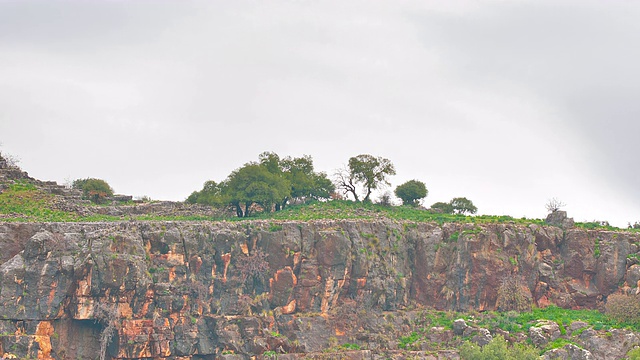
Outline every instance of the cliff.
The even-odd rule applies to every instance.
[[[345,342],[355,342],[370,350],[353,355],[372,359],[377,350],[397,348],[397,339],[411,330],[420,315],[413,309],[432,308],[443,310],[480,311],[497,309],[498,291],[504,279],[519,279],[522,293],[539,307],[555,304],[565,308],[597,308],[614,292],[636,292],[640,268],[634,255],[640,250],[640,235],[632,233],[573,229],[537,225],[428,223],[342,220],[338,221],[288,222],[257,221],[225,222],[4,223],[0,223],[0,355],[7,353],[38,359],[78,359],[117,358],[189,359],[240,358],[268,353],[310,354]],[[444,351],[432,356],[447,358],[457,356]],[[625,351],[636,343],[625,343]]]

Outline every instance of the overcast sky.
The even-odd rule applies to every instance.
[[[546,201],[555,196],[567,204],[565,208],[577,221],[606,220],[619,227],[640,220],[639,156],[640,152],[640,2],[627,1],[190,1],[0,1],[0,150],[21,158],[20,166],[35,178],[60,182],[93,176],[107,180],[118,193],[181,201],[209,179],[218,181],[265,150],[291,156],[312,155],[317,170],[333,173],[353,156],[365,153],[390,159],[397,166],[391,189],[409,179],[422,180],[430,191],[424,205],[461,196],[471,199],[483,214],[544,218]]]

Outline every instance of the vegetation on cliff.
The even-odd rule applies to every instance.
[[[140,212],[142,207],[155,205],[152,201],[97,205],[71,201],[36,180],[23,176],[0,183],[0,218],[7,222],[79,222],[137,220],[212,220],[221,222],[158,224],[134,221],[115,224],[73,224],[87,230],[58,233],[60,224],[30,224],[49,228],[29,238],[30,267],[45,266],[38,261],[58,256],[57,267],[65,264],[64,255],[93,260],[85,266],[106,271],[102,286],[116,292],[132,284],[140,285],[140,294],[154,294],[151,300],[157,305],[164,303],[161,313],[137,313],[144,320],[172,314],[196,336],[207,321],[216,320],[220,337],[207,351],[220,354],[247,353],[269,356],[284,352],[302,352],[301,341],[316,346],[317,339],[303,338],[308,329],[325,335],[327,322],[336,327],[326,339],[327,352],[368,351],[414,352],[417,357],[458,348],[463,359],[529,358],[558,351],[579,351],[594,338],[612,342],[640,329],[640,309],[634,280],[639,276],[640,243],[635,234],[588,231],[563,227],[566,213],[556,228],[543,220],[484,215],[472,216],[477,210],[467,198],[458,198],[428,210],[415,205],[426,191],[418,180],[402,189],[404,206],[330,198],[332,186],[324,174],[315,172],[310,157],[281,159],[272,153],[263,153],[257,163],[246,164],[221,183],[210,181],[190,198],[194,204],[158,203],[158,211]],[[0,292],[15,308],[11,314],[34,310],[19,302],[39,298],[40,287],[23,285],[15,302],[11,291]],[[258,349],[236,345],[235,339],[255,331],[270,344]],[[5,289],[14,289],[22,267],[6,263]],[[134,337],[115,340],[122,349],[131,349],[146,342]],[[620,231],[602,222],[575,224],[578,228]],[[193,212],[204,203],[224,209],[232,203],[232,212]],[[107,332],[110,322],[102,320],[102,357],[113,333]],[[603,273],[611,273],[612,264],[619,267],[621,275],[610,282]],[[371,188],[364,179],[353,177],[369,198]],[[224,315],[240,316],[242,326],[225,322]],[[199,226],[224,228],[214,236],[212,230],[196,231]],[[593,307],[589,309],[569,310],[552,305],[556,301],[566,307]],[[122,268],[133,269],[134,279],[117,272]],[[117,320],[110,330],[123,328],[128,320]],[[534,346],[507,346],[508,342],[532,342]],[[312,297],[327,297],[319,302],[302,296],[312,289]],[[0,331],[5,331],[13,320],[5,316]],[[433,310],[429,305],[441,309],[462,309],[466,312]],[[185,205],[189,211],[182,213],[176,207]],[[376,180],[384,182],[389,169]],[[191,305],[187,318],[181,311]],[[165,329],[167,333],[182,331],[177,328]],[[165,325],[152,324],[153,332]],[[170,346],[189,342],[183,338]],[[92,299],[95,294],[75,295]],[[345,314],[352,305],[355,313]],[[112,301],[105,295],[99,301]],[[636,343],[628,342],[624,351]],[[558,206],[552,212],[560,216]]]

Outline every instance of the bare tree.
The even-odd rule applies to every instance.
[[[0,150],[0,168],[18,168],[18,164],[21,160],[16,156],[7,153]],[[0,148],[2,145],[2,143],[0,143]]]
[[[351,172],[345,167],[342,168],[337,170],[335,174],[334,173],[335,182],[337,190],[342,190],[344,195],[352,194],[356,202],[360,200],[359,199],[355,183],[355,178]]]
[[[547,210],[551,213],[553,213],[559,210],[563,207],[567,205],[555,197],[551,199],[550,199],[545,206]]]

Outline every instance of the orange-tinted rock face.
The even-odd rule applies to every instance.
[[[366,326],[360,316],[370,311],[391,311],[411,305],[460,310],[494,310],[503,278],[518,277],[522,290],[539,306],[557,305],[570,308],[596,307],[622,284],[626,284],[622,291],[632,294],[640,278],[640,267],[626,256],[638,252],[639,235],[537,226],[454,224],[406,224],[390,221],[318,221],[306,223],[281,223],[282,229],[274,232],[270,222],[255,221],[250,223],[219,223],[133,222],[81,224],[33,224],[18,226],[0,224],[0,232],[15,245],[20,239],[22,246],[0,264],[0,331],[15,335],[0,337],[0,353],[14,347],[20,356],[42,359],[59,358],[99,358],[104,329],[114,329],[104,349],[108,358],[186,359],[196,355],[206,359],[229,353],[253,355],[268,351],[306,352],[327,345],[331,336],[347,342]],[[266,264],[242,264],[253,276],[243,278],[237,261],[245,261],[257,249],[266,254]]]

